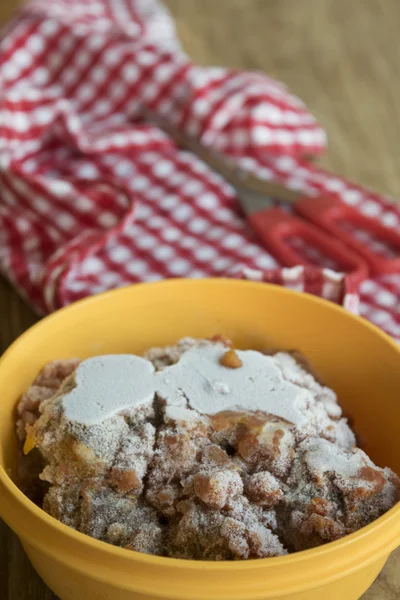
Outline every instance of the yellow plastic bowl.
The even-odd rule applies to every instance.
[[[379,465],[389,466],[400,473],[400,347],[374,326],[334,305],[311,296],[260,283],[229,280],[174,280],[160,283],[137,285],[85,300],[60,311],[38,323],[16,341],[0,360],[0,515],[18,535],[33,565],[52,590],[63,600],[273,600],[356,600],[368,588],[383,566],[389,554],[400,542],[400,505],[357,533],[319,548],[287,556],[240,562],[211,563],[155,557],[125,550],[94,540],[63,525],[34,505],[17,489],[12,480],[16,451],[14,431],[14,409],[18,396],[27,388],[43,365],[51,359],[125,352],[142,353],[147,347],[169,344],[184,336],[201,337],[221,333],[231,337],[239,347],[264,348],[268,345],[285,349],[298,349],[308,356],[327,383],[336,390],[346,411],[355,417],[356,429],[365,442],[365,449]]]

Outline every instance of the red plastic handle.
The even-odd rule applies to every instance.
[[[335,197],[323,196],[324,197],[302,198],[295,203],[295,211],[332,234],[354,250],[367,262],[373,274],[394,273],[400,273],[400,234],[393,229],[385,226],[375,219],[362,215],[359,211],[348,206]],[[398,255],[394,258],[381,255],[375,252],[367,243],[355,237],[353,233],[346,231],[344,227],[346,223],[350,223],[354,230],[368,234],[374,239],[390,245]]]
[[[347,272],[356,286],[368,276],[368,267],[366,263],[358,254],[354,252],[336,238],[322,231],[318,227],[284,211],[280,207],[256,212],[248,216],[248,220],[263,241],[265,245],[277,259],[287,266],[306,265],[313,264],[298,253],[288,242],[294,238],[300,238],[308,245],[321,251],[323,255],[335,261],[343,271]]]

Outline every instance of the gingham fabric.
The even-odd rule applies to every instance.
[[[163,132],[142,119],[150,110],[237,161],[243,167],[265,179],[281,181],[289,187],[307,193],[336,193],[347,203],[393,227],[400,226],[400,210],[386,198],[318,169],[306,160],[324,151],[325,133],[300,101],[281,84],[261,74],[195,66],[184,54],[175,35],[173,22],[164,7],[154,0],[35,0],[5,28],[0,47],[0,269],[42,314],[84,297],[131,283],[173,277],[235,276],[271,281],[324,296],[355,310],[358,302],[353,290],[346,290],[346,278],[330,269],[312,268],[283,269],[261,245],[245,221],[233,189],[192,154],[178,148]],[[360,313],[400,340],[400,275],[391,275],[364,282],[360,290]]]

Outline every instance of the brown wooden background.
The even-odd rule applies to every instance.
[[[177,20],[178,31],[186,50],[197,62],[263,70],[283,81],[304,100],[324,125],[329,135],[329,150],[321,162],[332,170],[384,192],[400,197],[399,141],[400,137],[400,41],[400,0],[166,0]],[[52,596],[27,562],[14,535],[0,521],[0,600],[49,600]],[[37,318],[6,282],[0,278],[0,353]],[[381,576],[362,600],[398,600],[400,596],[400,550],[392,556]],[[17,0],[0,0],[0,24],[7,19],[17,4]]]

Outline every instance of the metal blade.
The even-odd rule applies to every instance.
[[[191,151],[222,176],[238,190],[244,189],[265,198],[272,196],[278,201],[286,202],[290,204],[294,203],[299,197],[299,193],[283,186],[275,182],[262,180],[251,173],[236,165],[231,160],[198,142],[194,137],[189,136],[176,128],[165,119],[152,113],[146,115],[147,119],[155,124],[167,134],[178,144]],[[244,199],[244,205],[251,205],[253,201]]]
[[[276,199],[270,196],[257,192],[243,188],[237,188],[236,189],[240,202],[242,208],[246,215],[250,215],[255,213],[266,209],[271,208],[276,205]]]

